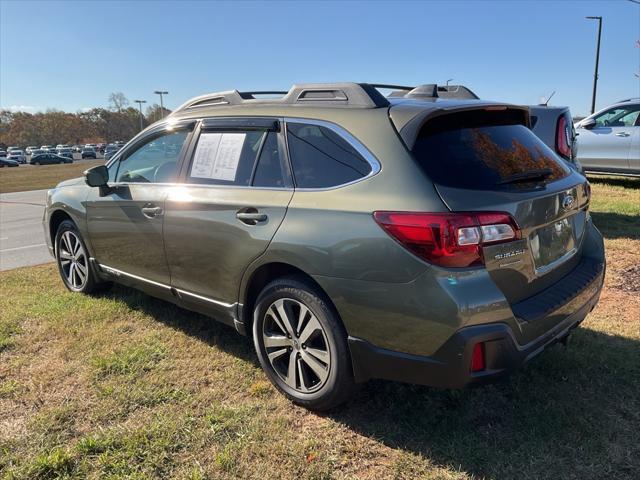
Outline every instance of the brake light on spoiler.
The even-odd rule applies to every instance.
[[[446,267],[468,267],[485,265],[481,250],[484,245],[503,243],[521,238],[521,232],[515,220],[508,213],[498,212],[461,212],[439,213],[376,211],[373,215],[375,220],[386,232],[407,249],[424,260],[436,265]]]

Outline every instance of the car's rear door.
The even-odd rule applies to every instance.
[[[236,117],[231,119],[210,119],[202,121],[198,134],[198,138],[184,163],[181,188],[170,191],[166,200],[164,235],[172,286],[185,304],[192,308],[215,316],[222,321],[231,323],[234,317],[240,282],[244,271],[253,260],[263,253],[283,220],[293,193],[289,170],[284,151],[279,118],[242,118]]]
[[[146,290],[162,289],[167,290],[170,280],[162,234],[167,192],[174,188],[183,152],[187,147],[193,126],[193,122],[153,130],[130,146],[109,165],[110,180],[106,189],[93,188],[86,201],[88,231],[94,257],[101,267]]]

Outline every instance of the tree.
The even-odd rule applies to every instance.
[[[129,101],[125,95],[121,92],[114,92],[109,95],[108,101],[114,111],[120,112],[129,105]]]
[[[171,110],[166,108],[162,108],[159,104],[155,103],[147,107],[145,116],[148,123],[150,124],[160,120],[165,117],[171,114]]]

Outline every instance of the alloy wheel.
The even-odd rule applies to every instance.
[[[326,333],[318,319],[305,305],[296,300],[288,298],[281,298],[272,303],[265,313],[263,324],[262,338],[267,357],[273,369],[285,384],[296,391],[303,393],[311,393],[320,389],[327,381],[331,366],[331,354]]]
[[[87,282],[89,271],[88,261],[86,253],[78,236],[73,231],[65,231],[60,238],[60,243],[58,249],[58,259],[64,276],[69,286],[76,290],[82,289]]]

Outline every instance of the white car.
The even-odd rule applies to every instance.
[[[576,126],[578,148],[577,157],[582,166],[584,171],[628,175],[640,175],[640,98],[635,98],[622,101],[601,110],[578,122]]]
[[[23,151],[18,149],[14,149],[8,152],[8,159],[11,160],[17,161],[18,163],[22,164],[26,163],[26,157]]]

